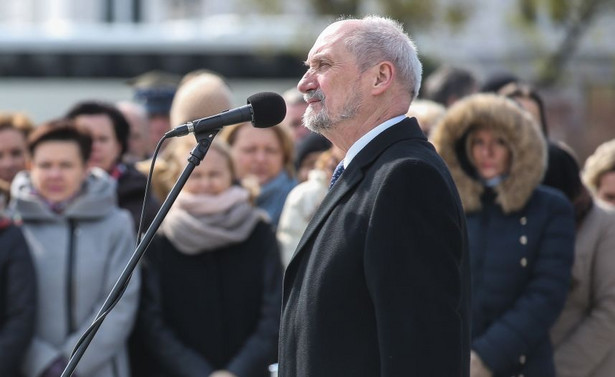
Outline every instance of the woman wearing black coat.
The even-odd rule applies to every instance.
[[[21,363],[34,332],[36,301],[35,293],[36,289],[36,284],[34,268],[27,244],[21,230],[7,219],[0,217],[0,377],[13,377],[18,376]]]
[[[147,251],[141,305],[134,336],[144,353],[137,358],[155,364],[153,370],[143,371],[144,364],[137,359],[134,366],[140,375],[174,377],[263,377],[268,375],[267,367],[276,361],[281,295],[282,274],[277,241],[265,213],[251,205],[248,191],[233,183],[234,174],[230,153],[226,145],[215,142],[202,163],[194,171],[161,226],[159,232]],[[179,145],[171,152],[182,162],[193,146]]]
[[[571,205],[559,191],[540,185],[546,166],[546,145],[537,125],[527,113],[510,100],[495,95],[479,94],[460,101],[450,108],[433,133],[433,142],[448,165],[459,189],[467,219],[472,277],[472,340],[471,377],[499,376],[554,377],[553,351],[549,338],[549,331],[562,309],[569,289],[574,245],[574,218]]]

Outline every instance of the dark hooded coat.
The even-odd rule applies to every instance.
[[[449,167],[460,193],[467,219],[469,237],[472,283],[472,348],[496,377],[516,375],[548,377],[554,376],[553,353],[549,338],[549,330],[561,312],[569,289],[574,246],[574,219],[571,205],[559,191],[540,185],[546,166],[546,145],[538,127],[531,118],[511,101],[494,95],[479,94],[460,101],[451,107],[432,135],[435,146]],[[492,129],[505,142],[511,153],[511,164],[509,172],[499,184],[489,189],[479,178],[468,156],[468,134],[478,128]]]

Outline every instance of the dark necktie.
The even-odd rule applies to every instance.
[[[343,162],[342,160],[337,166],[331,178],[330,184],[329,185],[329,189],[331,189],[335,183],[337,181],[344,171],[344,167]]]

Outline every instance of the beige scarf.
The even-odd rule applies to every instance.
[[[237,186],[233,186],[219,195],[193,195],[185,192],[181,192],[161,225],[160,230],[179,251],[189,255],[193,255],[208,251],[214,251],[222,247],[243,242],[249,237],[257,223],[266,218],[265,214],[251,205],[248,200],[249,194],[246,190]]]

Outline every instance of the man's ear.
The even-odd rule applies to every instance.
[[[387,61],[383,61],[372,68],[374,71],[374,76],[372,88],[372,93],[376,95],[380,94],[390,87],[392,85],[395,72],[395,68],[392,63]]]

